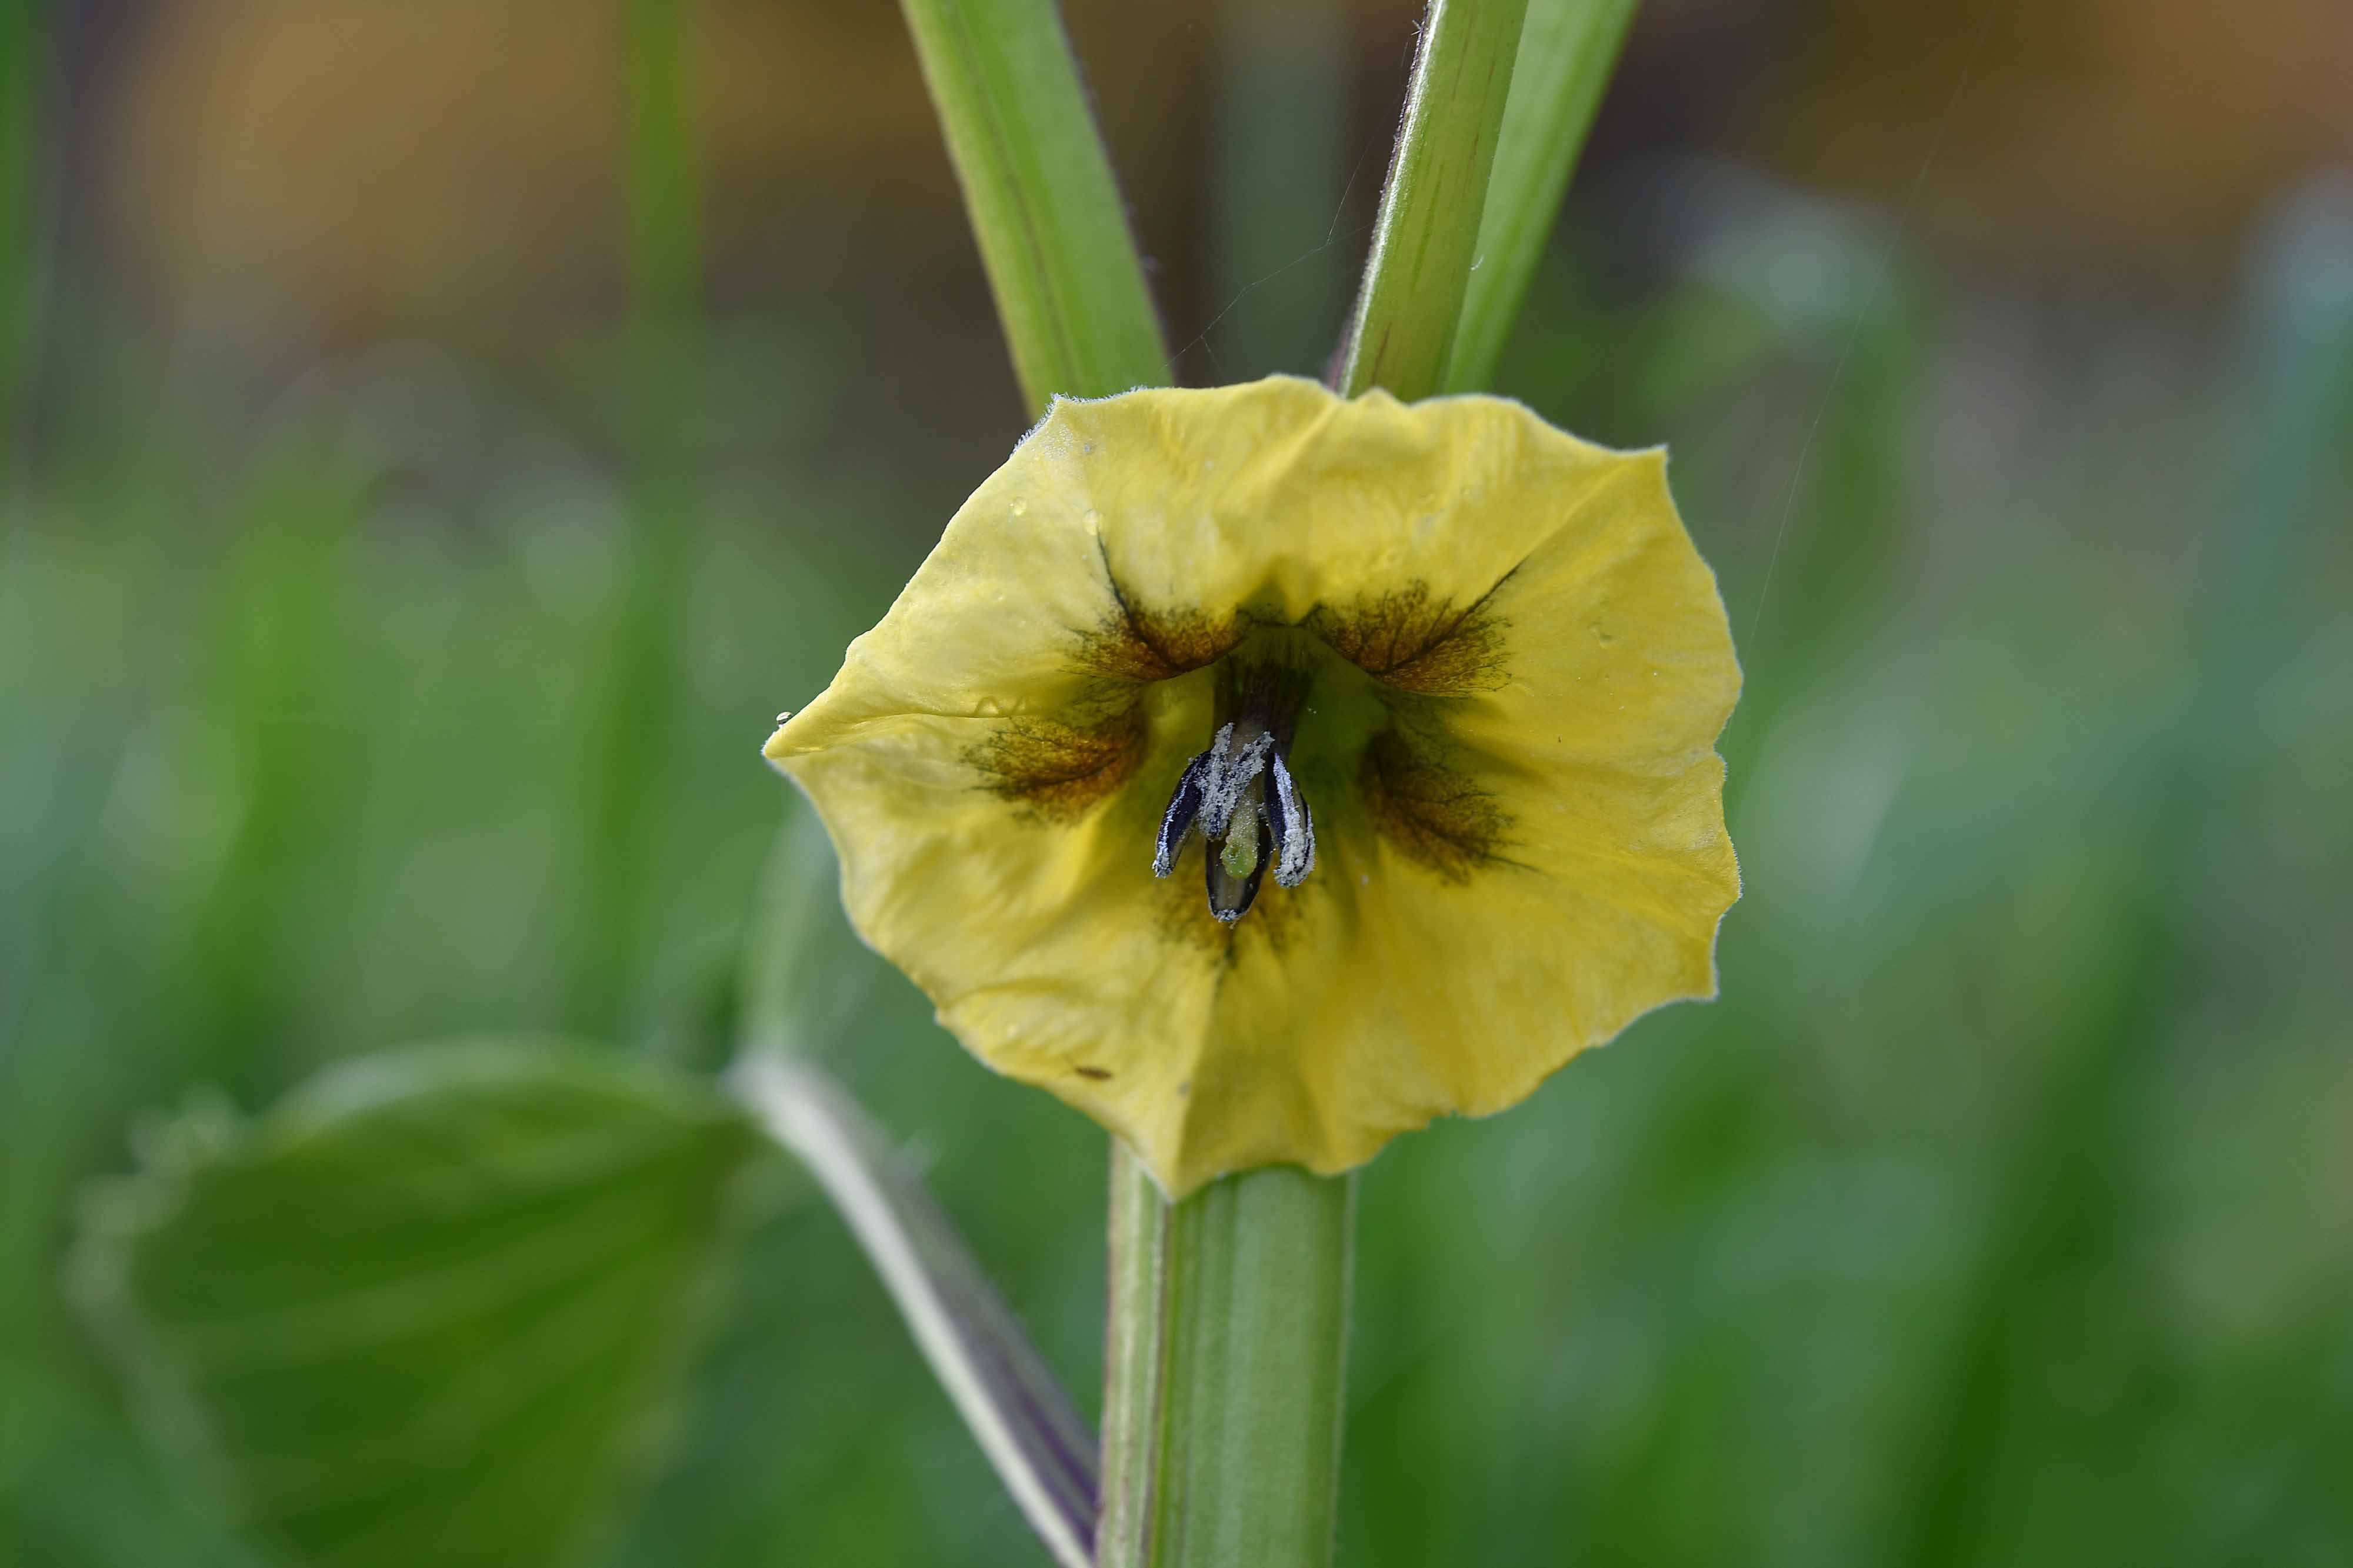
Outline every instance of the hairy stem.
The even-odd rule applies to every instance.
[[[1529,0],[1519,52],[1500,130],[1460,320],[1442,384],[1451,393],[1489,389],[1510,328],[1516,318],[1630,27],[1639,0]]]
[[[1443,384],[1473,264],[1488,186],[1528,0],[1433,0],[1424,23],[1421,42],[1351,331],[1341,389],[1351,396],[1379,386],[1408,401],[1432,395]]]
[[[1055,395],[1099,396],[1166,381],[1168,359],[1110,167],[1052,0],[902,0],[951,153],[1024,395],[1035,413]]]

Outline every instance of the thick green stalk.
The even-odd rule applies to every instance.
[[[1025,397],[1039,412],[1054,395],[1097,396],[1166,381],[1168,358],[1111,171],[1052,0],[902,0],[928,87],[941,120]]]
[[[1352,326],[1342,388],[1349,396],[1379,386],[1408,401],[1432,395],[1444,384],[1479,238],[1483,206],[1528,0],[1432,0]]]
[[[1507,335],[1520,310],[1636,9],[1638,0],[1529,0],[1519,53],[1502,123],[1454,344],[1442,384],[1449,393],[1489,388]]]
[[[1319,1179],[1288,1165],[1219,1180],[1181,1204],[1170,1206],[1124,1149],[1113,1151],[1111,1239],[1113,1308],[1106,1348],[1105,1506],[1096,1547],[1101,1568],[1194,1568],[1246,1563],[1255,1568],[1302,1568],[1331,1562],[1335,1532],[1355,1200],[1354,1178]]]

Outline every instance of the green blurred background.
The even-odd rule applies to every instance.
[[[1502,389],[1599,440],[1671,444],[1682,507],[1722,580],[1749,685],[1724,743],[1747,892],[1723,929],[1723,1000],[1655,1015],[1505,1116],[1404,1138],[1365,1172],[1340,1561],[1352,1564],[2336,1564],[2353,1560],[2353,30],[2334,1],[2063,0],[1985,8],[1843,0],[1657,0],[1645,10],[1508,359]],[[884,1],[8,0],[0,23],[0,1563],[44,1567],[260,1563],[155,1453],[62,1289],[79,1190],[130,1164],[142,1120],[206,1084],[254,1109],[339,1057],[454,1031],[563,1028],[699,1068],[723,1060],[769,845],[797,802],[755,755],[775,710],[804,702],[1026,425],[904,33]],[[1409,58],[1413,12],[1397,0],[1146,6],[1068,5],[1187,383],[1323,368],[1361,255]],[[831,1213],[807,1202],[765,1218],[736,1256],[643,1496],[620,1498],[613,1564],[1041,1562]],[[830,1062],[929,1162],[933,1184],[1086,1407],[1100,1382],[1104,1142],[1091,1123],[978,1068],[880,967]]]

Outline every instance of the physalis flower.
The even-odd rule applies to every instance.
[[[857,930],[930,994],[944,1023],[990,1067],[1052,1091],[1123,1137],[1173,1197],[1232,1170],[1283,1161],[1336,1173],[1440,1113],[1486,1114],[1514,1104],[1572,1056],[1664,1002],[1713,994],[1715,933],[1739,888],[1714,745],[1741,684],[1721,597],[1670,500],[1662,452],[1616,453],[1566,435],[1509,400],[1460,395],[1405,406],[1381,392],[1345,402],[1313,382],[1282,376],[1245,385],[1060,401],[965,504],[881,623],[853,644],[828,689],[775,732],[765,752],[814,799],[840,852],[844,900]]]

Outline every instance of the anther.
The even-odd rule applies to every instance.
[[[1313,868],[1314,848],[1312,817],[1271,731],[1248,720],[1221,726],[1208,749],[1193,759],[1181,777],[1165,813],[1155,844],[1154,875],[1171,875],[1186,837],[1197,825],[1208,847],[1205,869],[1210,912],[1229,924],[1250,909],[1270,866],[1281,886],[1296,886]]]

